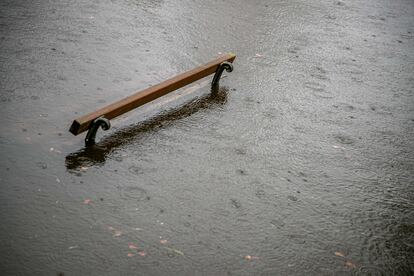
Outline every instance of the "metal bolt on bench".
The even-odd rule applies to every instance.
[[[209,75],[215,73],[212,82],[212,89],[218,89],[220,79],[224,70],[231,72],[233,71],[233,67],[232,63],[236,57],[236,55],[232,53],[228,53],[206,64],[176,76],[161,83],[150,87],[114,103],[100,109],[78,118],[74,120],[69,130],[72,134],[77,135],[87,130],[88,130],[85,140],[86,147],[87,146],[95,144],[95,139],[97,131],[100,127],[104,130],[108,130],[111,125],[109,120],[125,113],[167,94]]]

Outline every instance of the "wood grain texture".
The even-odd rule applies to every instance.
[[[116,117],[134,109],[158,98],[211,74],[215,73],[221,63],[226,61],[233,62],[236,57],[235,54],[230,53],[221,56],[214,60],[206,64],[176,76],[161,83],[150,87],[109,105],[74,120],[69,130],[72,134],[77,135],[89,129],[94,120],[102,116],[110,120]]]

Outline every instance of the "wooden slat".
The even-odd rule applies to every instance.
[[[74,120],[69,130],[72,134],[77,135],[89,129],[94,120],[102,116],[108,119],[112,119],[129,111],[180,88],[209,75],[215,72],[220,64],[226,61],[233,62],[236,57],[234,54],[230,53],[222,56],[206,64],[176,76],[161,83],[150,87],[114,103],[88,114]]]

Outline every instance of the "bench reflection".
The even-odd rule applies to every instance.
[[[98,143],[92,146],[86,147],[76,152],[70,154],[66,156],[65,163],[67,170],[72,171],[77,171],[84,167],[103,165],[110,154],[118,148],[140,139],[140,133],[155,131],[166,124],[189,116],[203,109],[214,108],[214,106],[226,104],[228,91],[226,87],[221,87],[217,90],[212,90],[210,94],[201,97],[174,109],[161,113],[150,119],[120,130],[105,137]]]

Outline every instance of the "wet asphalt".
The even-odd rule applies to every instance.
[[[58,1],[1,0],[0,8],[0,275],[413,275],[414,271],[414,5],[413,0],[273,1],[126,0]],[[224,74],[218,94],[211,94],[209,84],[212,76],[114,120],[110,130],[98,133],[96,146],[84,148],[83,135],[75,137],[67,131],[73,119],[206,62],[225,52],[237,53],[233,72]]]

